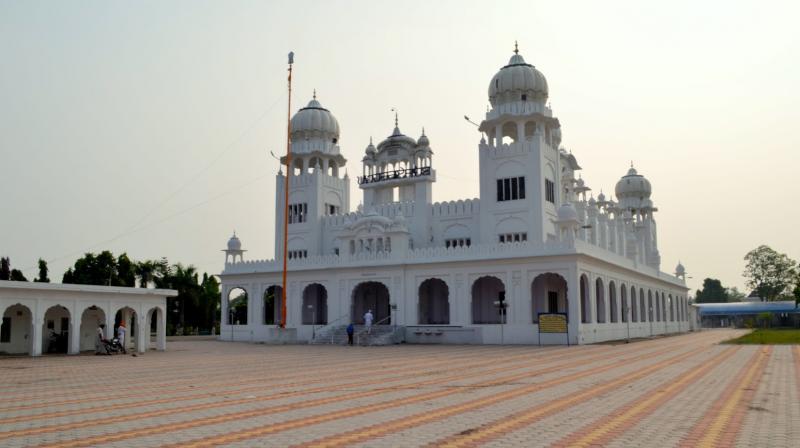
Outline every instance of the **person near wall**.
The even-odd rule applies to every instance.
[[[105,325],[99,322],[97,329],[97,337],[95,343],[95,355],[106,355],[110,354],[107,349],[106,345],[106,341],[104,331]]]
[[[126,354],[127,354],[127,352],[125,348],[125,343],[126,327],[124,322],[121,322],[117,330],[117,338],[121,347],[122,352]]]
[[[371,328],[374,317],[370,308],[364,316],[364,320],[368,335],[369,334],[371,333]]]
[[[347,326],[346,330],[348,338],[348,345],[352,346],[354,343],[353,337],[354,335],[354,327],[353,323],[351,323]]]

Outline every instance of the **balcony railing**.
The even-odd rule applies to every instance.
[[[431,167],[411,167],[413,168],[402,169],[391,171],[382,172],[364,176],[358,176],[358,182],[359,185],[398,179],[425,176],[430,176],[431,172]]]

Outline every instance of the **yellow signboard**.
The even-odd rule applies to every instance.
[[[567,318],[566,314],[544,313],[539,313],[539,333],[567,333]]]

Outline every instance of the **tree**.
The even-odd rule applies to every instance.
[[[795,300],[795,304],[796,308],[800,305],[800,283],[794,288],[793,293],[793,295]]]
[[[696,292],[695,299],[695,303],[723,303],[728,301],[728,294],[726,288],[723,287],[720,280],[716,279],[706,278],[703,283],[703,289]]]
[[[742,292],[739,291],[736,287],[726,288],[727,302],[740,302],[746,298],[746,295]]]
[[[747,286],[757,291],[762,301],[770,301],[777,300],[792,284],[796,274],[795,267],[796,263],[785,254],[778,253],[768,246],[762,245],[747,253],[744,258],[747,262],[743,276],[747,277]]]
[[[0,260],[0,280],[10,280],[11,272],[10,263],[10,259],[7,257],[2,257]]]
[[[36,282],[44,283],[48,283],[51,281],[48,277],[48,272],[49,270],[46,261],[40,258],[38,261],[39,272],[38,277],[33,281]]]
[[[126,286],[133,287],[135,284],[135,272],[133,268],[133,264],[126,254],[124,253],[117,258],[109,251],[104,251],[95,256],[93,253],[87,253],[81,258],[76,261],[73,267],[68,269],[65,273],[62,280],[63,283],[98,285],[119,286]]]
[[[151,260],[146,260],[135,263],[134,269],[136,277],[138,277],[140,284],[140,288],[146,288],[152,283],[154,283],[154,280],[157,273],[158,262]]]
[[[10,275],[10,280],[13,281],[21,281],[26,282],[28,281],[21,271],[16,269],[12,269]]]

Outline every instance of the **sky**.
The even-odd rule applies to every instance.
[[[563,145],[577,157],[589,186],[608,195],[632,162],[652,182],[663,271],[672,272],[679,259],[686,266],[693,290],[708,276],[744,290],[744,254],[763,243],[800,260],[798,188],[795,171],[800,147],[800,35],[798,2],[674,1],[670,2],[434,1],[72,1],[0,0],[0,175],[4,191],[0,217],[0,252],[29,278],[35,277],[37,258],[48,260],[54,282],[85,252],[127,252],[133,259],[167,259],[196,266],[201,272],[218,273],[223,269],[225,243],[235,229],[250,259],[273,258],[275,176],[279,165],[268,152],[285,153],[287,104],[286,53],[295,51],[293,112],[308,103],[315,88],[320,102],[336,116],[341,128],[340,145],[352,176],[351,206],[362,198],[354,178],[371,135],[377,142],[391,133],[396,107],[402,132],[417,138],[423,125],[434,149],[435,201],[478,197],[478,132],[462,118],[483,119],[490,79],[510,58],[516,40],[523,56],[547,77],[552,108],[562,124]]]

